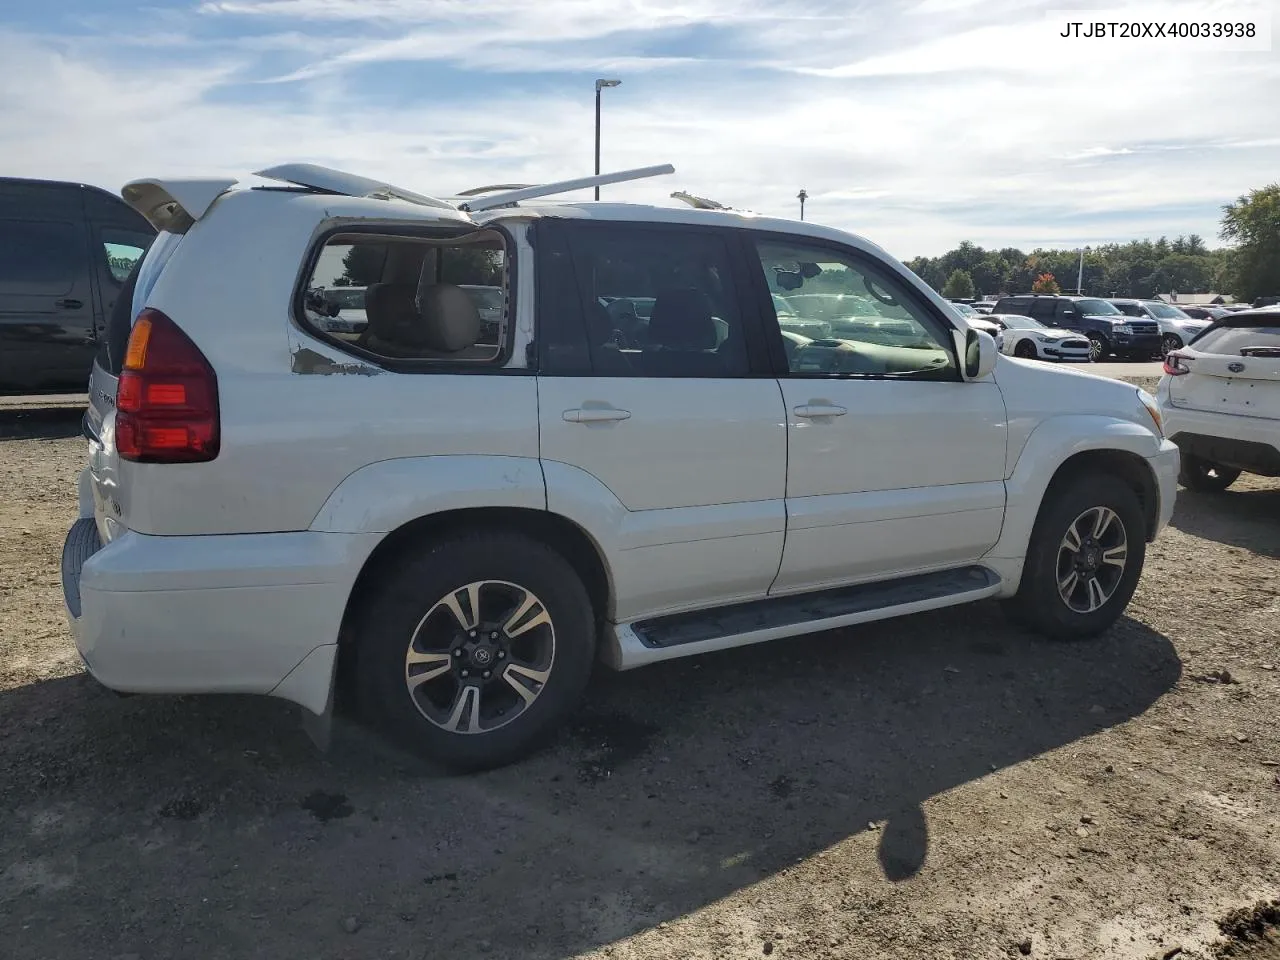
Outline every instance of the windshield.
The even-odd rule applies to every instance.
[[[501,309],[504,305],[504,298],[501,288],[485,286],[466,286],[464,288],[478,308]]]
[[[361,287],[351,288],[331,288],[325,292],[326,299],[335,304],[341,309],[363,309],[365,305],[365,288]]]
[[[1151,301],[1144,304],[1151,313],[1156,317],[1160,319],[1181,320],[1192,319],[1180,309],[1176,307],[1157,301]]]
[[[1114,304],[1120,311],[1126,315],[1134,317],[1142,317],[1144,314],[1141,305],[1135,302],[1123,302]]]
[[[978,312],[969,305],[962,303],[953,303],[950,305],[964,316],[968,317],[978,315]]]
[[[1104,300],[1098,299],[1082,299],[1077,301],[1077,306],[1085,315],[1116,315],[1123,316],[1122,311],[1112,304]]]

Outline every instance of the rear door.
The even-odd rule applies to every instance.
[[[1238,315],[1209,329],[1196,340],[1194,346],[1177,351],[1190,371],[1187,375],[1168,377],[1170,401],[1174,406],[1194,410],[1280,420],[1280,313],[1252,317]]]
[[[0,386],[11,388],[71,387],[83,390],[95,350],[93,289],[89,260],[89,241],[79,186],[70,185],[10,183],[4,186],[0,204]]]
[[[599,502],[596,530],[609,535],[620,622],[690,608],[764,597],[777,572],[785,532],[786,426],[779,386],[768,370],[751,301],[739,287],[741,253],[729,232],[696,227],[547,219],[537,224],[540,453],[546,474],[549,508],[570,514],[585,503]],[[653,303],[649,316],[624,329],[606,306],[621,299]]]

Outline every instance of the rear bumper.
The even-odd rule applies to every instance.
[[[310,532],[225,536],[157,537],[128,532],[103,547],[90,518],[82,518],[71,528],[64,545],[62,571],[65,607],[78,650],[90,673],[110,689],[139,693],[246,693],[282,696],[318,714],[326,709],[341,620],[354,580],[380,536]]]
[[[1261,418],[1185,409],[1169,403],[1167,385],[1162,384],[1158,397],[1167,436],[1185,453],[1220,465],[1266,476],[1280,476],[1280,421]]]

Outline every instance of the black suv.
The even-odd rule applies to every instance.
[[[1047,326],[1080,332],[1090,340],[1090,358],[1097,363],[1113,354],[1133,359],[1149,359],[1161,355],[1161,338],[1159,325],[1154,321],[1128,317],[1114,305],[1100,298],[1048,295],[1019,295],[999,299],[992,314],[1016,314],[1028,316]]]

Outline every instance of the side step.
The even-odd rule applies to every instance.
[[[1002,579],[985,566],[973,566],[797,595],[770,598],[714,608],[710,610],[668,615],[616,626],[615,647],[606,657],[618,669],[627,669],[655,661],[851,625],[973,601],[997,594]]]

